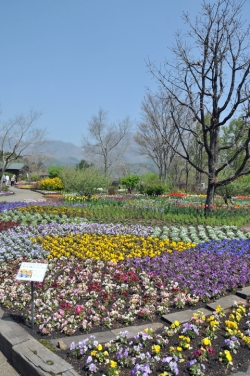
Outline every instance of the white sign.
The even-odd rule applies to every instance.
[[[35,263],[23,262],[21,265],[17,275],[16,274],[16,279],[19,280],[42,282],[44,279],[48,264],[40,263]]]

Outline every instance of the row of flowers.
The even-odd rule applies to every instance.
[[[226,314],[219,305],[214,313],[207,317],[201,312],[194,313],[190,321],[181,325],[177,320],[169,327],[164,327],[160,333],[154,333],[152,329],[146,329],[131,338],[128,331],[121,331],[115,340],[102,344],[98,343],[94,335],[82,340],[76,344],[72,342],[70,346],[71,355],[77,358],[83,364],[83,369],[91,375],[98,371],[109,376],[119,375],[121,370],[126,371],[130,370],[132,376],[146,376],[150,374],[161,376],[177,375],[186,370],[192,375],[206,375],[206,365],[210,366],[210,358],[216,359],[227,367],[233,365],[233,354],[236,354],[239,348],[246,350],[250,347],[250,332],[249,309],[241,302]],[[219,335],[221,339],[221,346],[213,345]],[[239,329],[240,325],[243,329]]]
[[[28,205],[10,210],[4,210],[1,215],[1,220],[5,222],[12,221],[19,222],[22,224],[30,224],[33,226],[37,226],[37,224],[56,223],[72,223],[72,222],[81,224],[83,222],[88,220],[84,217],[85,211],[85,206],[77,207],[70,207],[62,205],[45,205],[42,203],[39,205]],[[156,238],[164,239],[168,238],[172,241],[191,243],[197,244],[211,240],[231,239],[235,238],[242,239],[250,239],[250,232],[245,229],[240,229],[236,226],[212,226],[201,225],[197,226],[167,226],[151,228],[146,234]],[[94,228],[97,228],[96,223]],[[140,236],[142,234],[136,233]],[[118,223],[118,229],[120,226]]]
[[[2,239],[6,237],[2,244],[7,244],[8,249],[1,247],[1,258],[10,262],[0,264],[0,303],[8,308],[23,310],[27,305],[30,299],[30,285],[15,279],[21,260],[16,258],[21,256],[17,248],[23,247],[25,253],[32,243],[34,245],[30,254],[34,259],[43,258],[47,261],[50,257],[55,256],[49,262],[49,270],[43,283],[36,286],[35,301],[35,314],[36,322],[44,333],[49,333],[54,330],[62,331],[68,334],[73,333],[80,328],[87,330],[97,325],[112,327],[113,325],[130,323],[139,318],[150,320],[155,319],[157,315],[165,314],[174,306],[180,308],[195,304],[200,300],[207,301],[213,298],[217,298],[250,282],[250,246],[249,241],[237,240],[204,243],[192,249],[181,252],[164,252],[160,255],[155,257],[142,257],[127,258],[118,262],[97,260],[102,257],[110,261],[114,257],[107,247],[103,257],[102,246],[99,250],[99,257],[85,259],[66,257],[58,258],[59,254],[53,254],[55,248],[49,249],[52,238],[48,241],[48,248],[47,252],[40,244],[31,241],[27,235],[21,233],[10,239],[5,232],[1,234]],[[60,244],[60,238],[54,238]],[[69,252],[72,244],[67,246]],[[75,237],[65,237],[70,240]],[[16,233],[13,228],[12,234]]]

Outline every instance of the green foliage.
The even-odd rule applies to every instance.
[[[140,179],[142,184],[148,186],[154,184],[160,184],[161,181],[160,180],[158,174],[149,172],[150,173],[143,174]]]
[[[157,184],[149,186],[145,189],[145,193],[149,195],[150,196],[155,196],[162,195],[165,191],[165,187],[162,185],[155,185]]]
[[[39,179],[39,175],[37,174],[30,174],[30,180],[34,181],[38,181]]]
[[[63,166],[53,165],[49,166],[48,167],[48,172],[49,178],[54,178],[59,177],[61,172],[63,168]]]
[[[138,182],[140,181],[140,176],[138,175],[127,175],[127,176],[121,179],[120,180],[120,184],[125,186],[125,187],[129,189],[133,189],[138,186]]]
[[[27,179],[27,175],[25,174],[20,174],[19,176],[19,180],[26,180]]]
[[[9,186],[8,186],[4,184],[3,183],[1,191],[4,192],[10,191],[9,190]]]
[[[84,169],[91,167],[93,167],[93,164],[92,163],[88,163],[86,160],[82,160],[74,167],[77,169],[81,169],[79,170]]]
[[[222,146],[226,146],[231,143],[231,147],[224,150],[221,154],[223,161],[229,161],[232,156],[238,151],[240,145],[245,144],[247,137],[247,133],[243,130],[245,130],[245,122],[242,117],[238,118],[230,121],[229,125],[222,127],[222,135],[220,139]],[[229,169],[228,174],[234,173],[239,167],[242,163],[245,156],[244,150],[226,167],[225,171]],[[238,140],[234,139],[236,134],[240,134],[242,135]]]
[[[216,189],[216,193],[224,197],[231,198],[229,197],[240,195],[249,195],[250,193],[250,175],[246,175],[244,176],[239,178],[233,182],[226,186],[219,187]]]
[[[65,192],[76,192],[80,195],[90,197],[97,192],[97,188],[102,188],[106,187],[110,185],[110,179],[101,174],[99,171],[92,167],[84,169],[78,170],[74,168],[70,167],[63,167],[62,172],[61,170],[60,177],[63,182]]]
[[[162,185],[162,183],[158,175],[158,174],[149,172],[141,176],[139,188],[140,193],[146,193],[147,188],[152,186],[153,185]]]
[[[39,183],[39,187],[41,190],[52,191],[60,191],[64,189],[62,180],[58,177],[54,177],[56,178],[48,178],[41,180],[40,185]]]

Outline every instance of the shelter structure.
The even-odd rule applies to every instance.
[[[15,174],[17,178],[18,179],[20,172],[21,174],[23,169],[24,171],[25,165],[25,164],[20,162],[16,162],[14,163],[10,163],[5,170],[4,174],[5,173],[6,174],[10,173],[11,174]],[[0,164],[0,172],[2,169],[2,164]]]

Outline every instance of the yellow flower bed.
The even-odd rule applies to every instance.
[[[137,257],[141,258],[146,256],[153,257],[158,256],[165,252],[172,253],[173,251],[177,251],[181,252],[194,246],[196,244],[180,242],[172,242],[168,239],[161,240],[156,238],[148,237],[147,238],[131,235],[114,235],[110,236],[106,235],[88,234],[71,234],[63,237],[55,236],[47,236],[44,238],[40,236],[36,238],[31,238],[32,241],[41,244],[43,248],[50,252],[48,258],[73,257],[77,257],[83,259],[91,259],[117,262],[129,258],[133,258]]]
[[[61,216],[63,215],[67,215],[67,217],[81,217],[85,216],[86,212],[87,211],[83,208],[73,208],[62,206],[55,207],[48,204],[48,206],[39,206],[33,205],[26,207],[18,207],[17,210],[23,212],[27,212],[33,214],[33,213],[46,214],[56,214]]]
[[[59,191],[63,189],[63,184],[61,179],[57,177],[53,178],[46,178],[42,180],[41,181],[39,185],[41,190],[52,190]]]
[[[92,195],[90,198],[86,196],[79,196],[71,194],[63,194],[63,199],[68,202],[73,203],[82,203],[86,201],[96,201],[98,200],[98,196],[96,195]]]

